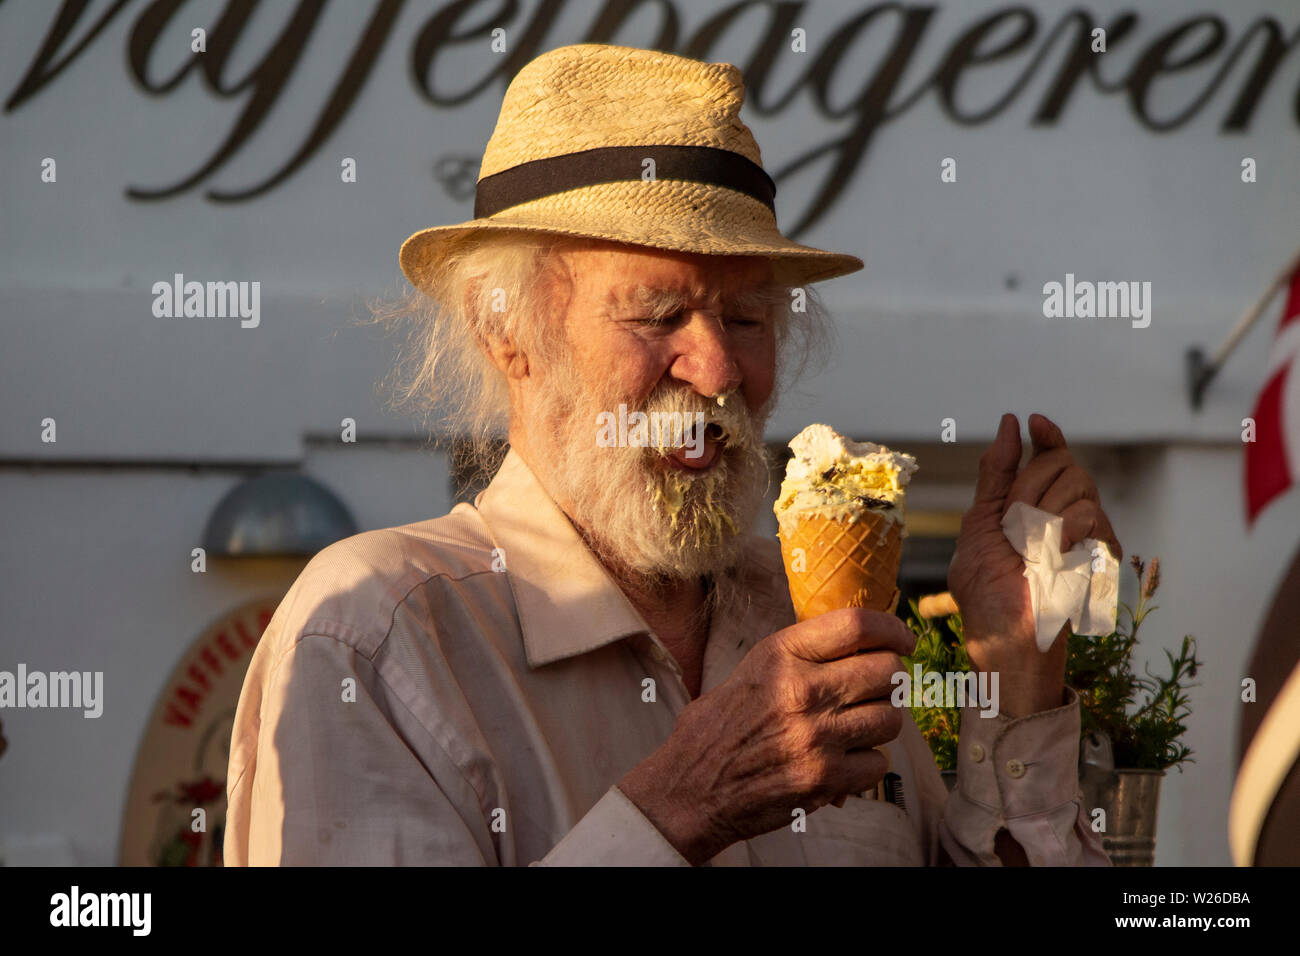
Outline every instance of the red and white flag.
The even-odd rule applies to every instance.
[[[1248,524],[1253,526],[1257,516],[1271,501],[1293,487],[1300,476],[1300,367],[1300,309],[1300,267],[1291,275],[1286,303],[1270,354],[1268,372],[1252,413],[1256,428],[1254,442],[1245,443],[1245,478]]]

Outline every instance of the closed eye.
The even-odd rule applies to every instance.
[[[684,320],[684,313],[679,311],[665,316],[637,316],[622,320],[627,324],[641,328],[662,330],[680,325]],[[724,316],[723,320],[726,326],[743,330],[756,330],[765,326],[765,320],[747,315]]]
[[[766,329],[770,324],[767,319],[750,313],[727,316],[724,321],[727,327],[741,333],[754,333]]]
[[[625,320],[631,324],[646,328],[661,328],[679,324],[682,319],[682,314],[680,312],[665,316],[646,316],[636,317]]]

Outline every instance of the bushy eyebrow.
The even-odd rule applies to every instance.
[[[689,297],[679,289],[651,286],[641,283],[611,289],[607,297],[607,305],[611,308],[634,308],[640,317],[662,319],[675,315],[686,307]],[[708,295],[698,294],[695,299],[704,298],[712,305],[721,305],[722,310],[729,314],[757,314],[770,315],[773,310],[790,302],[790,288],[784,285],[770,282],[734,291],[725,297],[716,291]]]

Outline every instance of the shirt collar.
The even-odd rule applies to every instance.
[[[502,558],[518,612],[528,665],[533,668],[593,650],[629,635],[650,632],[647,624],[587,546],[574,527],[518,453],[511,448],[489,486],[474,501]]]

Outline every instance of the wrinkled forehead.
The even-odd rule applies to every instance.
[[[567,251],[565,258],[570,278],[584,297],[599,300],[604,304],[642,303],[648,294],[667,293],[703,304],[724,304],[773,282],[773,266],[769,259],[757,256],[729,256],[682,253],[614,243],[606,243]]]
[[[712,285],[629,281],[617,284],[606,289],[602,304],[606,311],[613,313],[630,310],[638,311],[648,308],[658,313],[667,314],[686,309],[707,309],[724,312],[769,314],[771,310],[784,304],[788,293],[784,286],[771,283],[755,282],[726,286]]]

